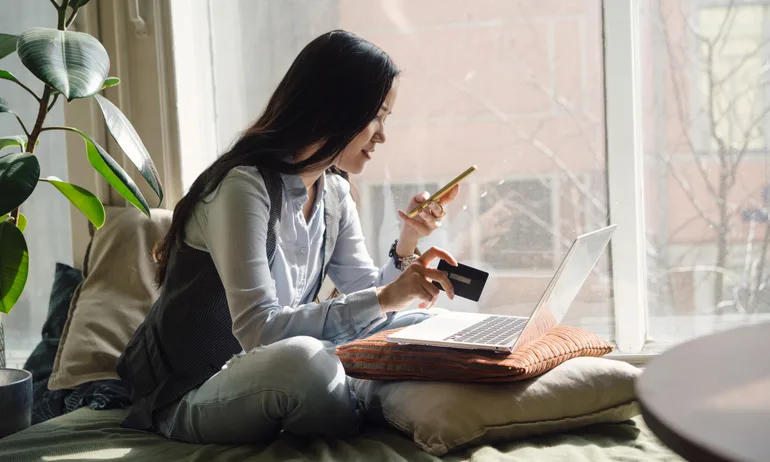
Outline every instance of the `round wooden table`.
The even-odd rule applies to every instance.
[[[636,389],[645,422],[661,441],[684,458],[695,461],[770,461],[770,322],[733,329],[695,339],[674,347],[655,358],[650,362],[637,382]]]

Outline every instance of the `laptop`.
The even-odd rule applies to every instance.
[[[405,328],[386,337],[388,341],[401,344],[411,344],[453,348],[488,350],[504,353],[509,353],[523,347],[560,323],[588,277],[613,235],[617,225],[613,225],[576,237],[538,302],[528,317],[447,311],[438,314],[420,323]]]

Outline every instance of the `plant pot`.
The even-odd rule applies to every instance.
[[[32,374],[25,370],[16,369],[0,368],[0,439],[29,427],[31,423],[32,395],[33,390],[32,385]]]

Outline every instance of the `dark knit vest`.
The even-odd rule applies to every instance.
[[[243,350],[232,332],[232,322],[223,285],[209,253],[184,245],[171,249],[166,277],[159,297],[118,360],[117,371],[130,393],[132,405],[122,426],[146,430],[154,430],[154,414],[179,400],[188,392],[198,387],[220,370],[227,361]],[[316,284],[316,296],[321,287],[338,236],[341,214],[341,194],[339,182],[344,180],[336,175],[327,174],[326,181],[324,242],[322,246],[322,273]],[[279,175],[262,169],[262,174],[270,200],[270,207],[266,249],[271,268],[273,264],[281,214],[283,186]]]

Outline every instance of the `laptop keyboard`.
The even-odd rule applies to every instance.
[[[476,344],[495,345],[505,345],[515,338],[521,331],[526,323],[527,318],[523,318],[500,316],[491,316],[460,331],[443,340],[448,341]]]

